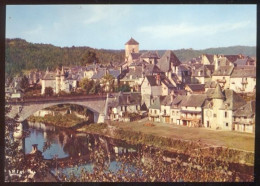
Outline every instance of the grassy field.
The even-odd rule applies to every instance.
[[[226,146],[224,147],[239,149],[239,150],[254,151],[254,143],[255,139],[254,134],[250,134],[231,131],[219,131],[202,128],[192,128],[188,127],[162,123],[154,123],[153,122],[154,126],[145,126],[144,123],[152,123],[149,121],[144,121],[140,122],[136,121],[137,122],[122,123],[124,122],[112,122],[112,125],[127,130],[145,133],[148,134],[152,134],[158,136],[168,137],[176,139],[196,141],[210,145],[215,146]]]

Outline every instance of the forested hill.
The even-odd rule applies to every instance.
[[[5,70],[6,74],[13,75],[19,73],[23,70],[37,69],[42,70],[46,70],[47,66],[51,70],[55,69],[59,65],[69,66],[82,65],[86,65],[86,63],[91,63],[95,60],[100,63],[104,63],[117,62],[124,61],[124,50],[111,50],[95,49],[88,47],[58,47],[48,44],[33,44],[26,41],[22,39],[6,39],[5,66]]]
[[[37,69],[42,70],[46,70],[47,66],[50,69],[54,69],[61,64],[65,66],[84,65],[87,63],[91,63],[95,60],[102,64],[106,64],[111,62],[115,63],[124,61],[124,50],[113,50],[95,49],[88,47],[58,47],[48,44],[36,44],[30,43],[22,39],[6,39],[6,49],[5,72],[9,75],[13,75],[19,73],[23,70]],[[210,54],[238,54],[240,53],[246,56],[256,56],[256,47],[236,46],[232,47],[211,48],[203,50],[183,49],[177,50],[173,50],[177,57],[182,61],[186,61],[205,53]],[[158,52],[161,57],[165,51],[165,50],[159,50]]]

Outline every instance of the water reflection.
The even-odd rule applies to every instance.
[[[233,181],[240,180],[245,181],[252,180],[253,171],[253,167],[243,167],[236,164],[237,167],[231,164],[217,160],[212,157],[203,158],[199,156],[193,157],[186,155],[188,154],[174,153],[143,145],[135,145],[129,144],[123,141],[92,134],[76,133],[71,130],[66,130],[48,126],[41,123],[34,123],[28,122],[28,129],[31,133],[25,140],[25,152],[30,153],[32,144],[38,144],[38,149],[42,151],[45,159],[53,159],[55,156],[60,160],[52,161],[51,171],[63,181],[69,180],[84,181],[174,181]]]

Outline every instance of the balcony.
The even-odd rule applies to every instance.
[[[182,120],[195,121],[200,121],[200,118],[196,118],[191,116],[181,116],[180,119]]]

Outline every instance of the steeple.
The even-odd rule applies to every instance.
[[[213,99],[224,99],[224,96],[221,90],[221,88],[219,84],[217,84],[215,89],[211,96],[209,96]]]

